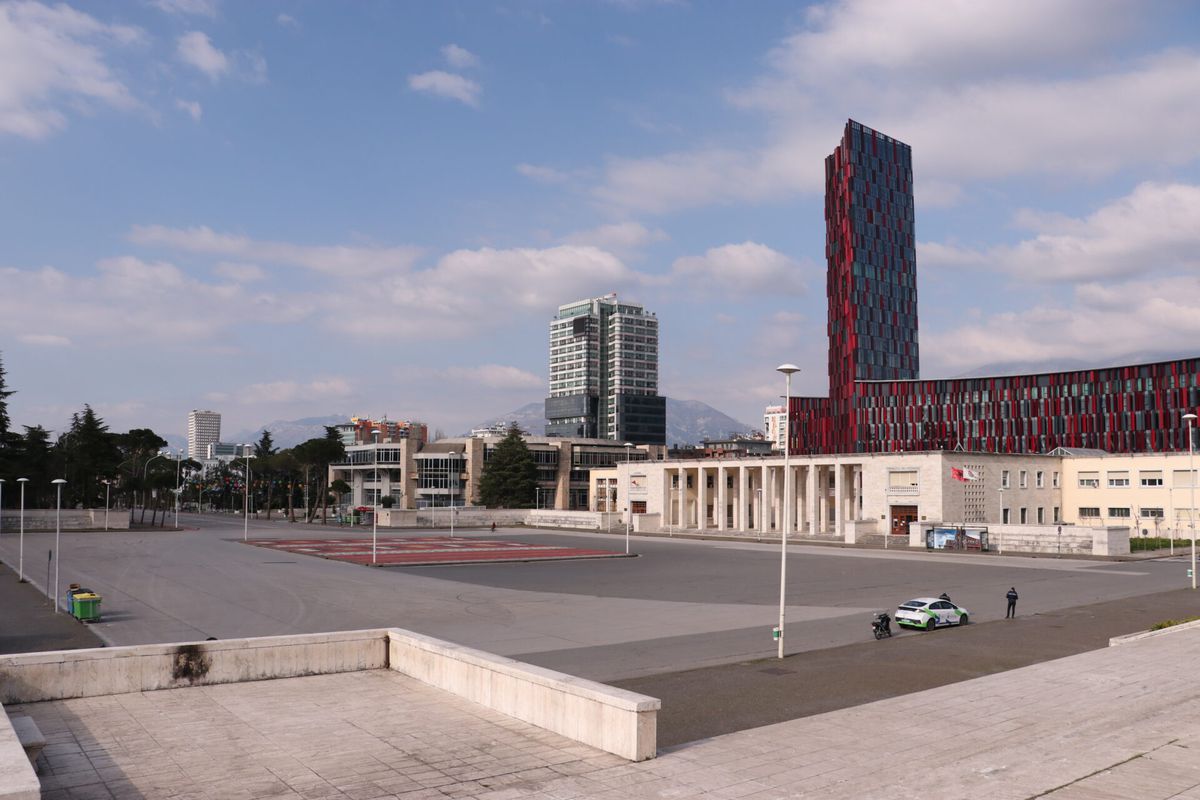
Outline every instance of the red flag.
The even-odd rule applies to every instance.
[[[955,468],[951,468],[952,477],[956,480],[963,482],[965,482],[968,480],[964,475],[964,473],[962,469]]]

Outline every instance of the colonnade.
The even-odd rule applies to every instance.
[[[727,531],[778,535],[784,526],[785,510],[790,507],[788,534],[843,537],[845,520],[858,518],[861,505],[861,465],[855,463],[821,462],[791,463],[792,478],[786,490],[783,459],[754,463],[740,462],[728,465],[710,462],[664,466],[662,473],[663,527],[669,530]]]

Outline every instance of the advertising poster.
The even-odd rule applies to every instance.
[[[970,528],[936,527],[928,530],[926,534],[926,544],[928,549],[958,550],[965,551],[987,551],[987,529]]]

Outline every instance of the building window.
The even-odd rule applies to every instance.
[[[1097,507],[1080,507],[1078,510],[1078,516],[1083,519],[1098,518],[1100,517],[1100,509]]]
[[[1109,472],[1107,478],[1107,483],[1109,488],[1127,488],[1130,484],[1129,473],[1126,471],[1119,471],[1117,472]]]
[[[1099,488],[1099,472],[1080,472],[1078,480],[1080,488]]]
[[[1052,474],[1052,488],[1059,488],[1060,484],[1060,477],[1058,471],[1054,471]]]
[[[1160,519],[1164,517],[1163,508],[1155,507],[1144,507],[1140,509],[1140,516],[1148,518],[1158,518]]]
[[[1140,486],[1148,488],[1159,487],[1163,486],[1163,476],[1161,471],[1143,471],[1139,473],[1140,481]]]
[[[647,502],[643,500],[640,501],[636,500],[631,502],[631,513],[636,514],[645,514],[647,509]]]
[[[1044,471],[1039,470],[1035,474],[1036,488],[1044,488],[1045,484],[1044,477]]]
[[[1027,508],[1021,507],[1019,511],[1020,524],[1027,524]]]
[[[1026,470],[1019,470],[1019,487],[1024,489],[1028,487],[1028,478]]]
[[[1113,518],[1130,518],[1130,509],[1127,507],[1110,507],[1108,510],[1108,517]]]
[[[1005,489],[1010,488],[1010,474],[1009,470],[1003,470],[1001,476],[1001,488]]]
[[[1010,518],[1010,513],[1011,509],[1007,508],[1004,508],[1002,514],[1002,524],[1009,524]]]
[[[1056,506],[1053,509],[1053,522],[1057,523],[1061,521],[1060,516],[1060,508]]]
[[[1040,525],[1045,523],[1044,514],[1044,507],[1037,507],[1037,523]]]

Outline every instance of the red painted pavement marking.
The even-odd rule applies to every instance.
[[[487,540],[441,537],[386,537],[377,540],[376,559],[372,559],[371,539],[326,539],[254,540],[249,543],[262,547],[360,564],[411,565],[422,565],[500,561],[523,561],[623,556],[615,551],[574,548],[498,540]]]

